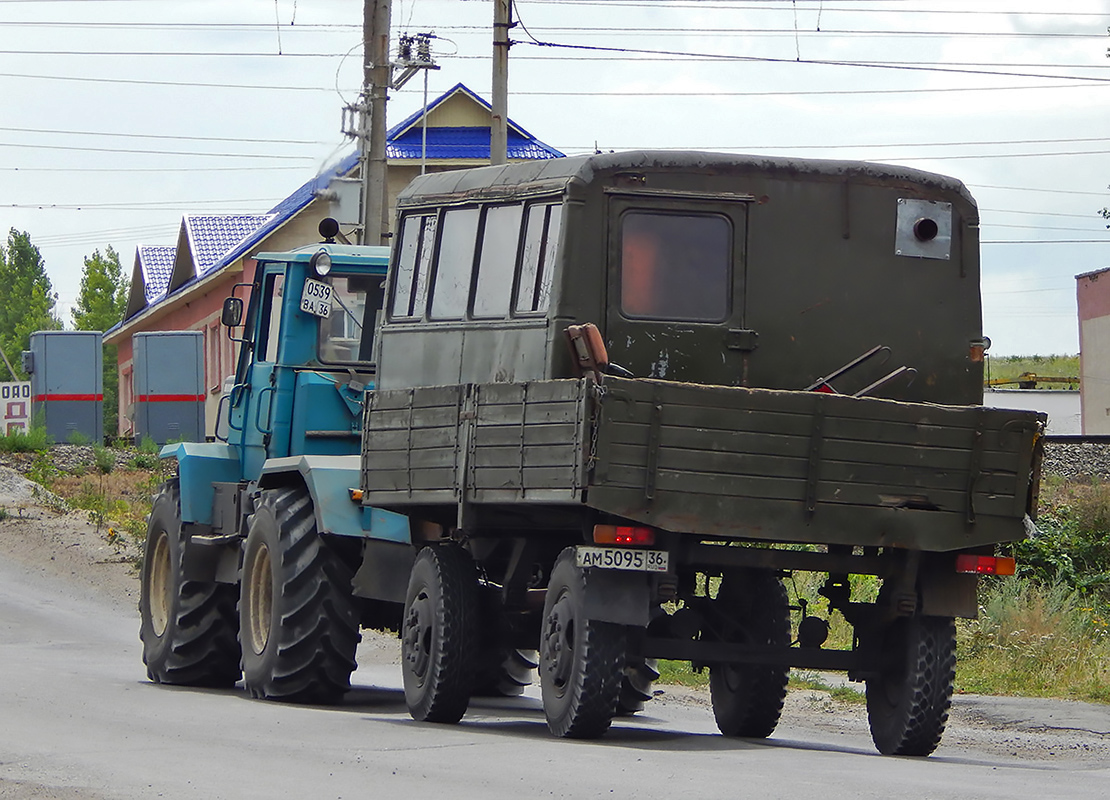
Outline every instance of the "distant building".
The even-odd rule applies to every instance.
[[[1080,402],[1080,392],[1076,390],[1030,389],[992,389],[985,390],[983,404],[988,407],[1042,411],[1047,413],[1049,417],[1046,433],[1053,435],[1078,435],[1082,433],[1082,426]]]
[[[1110,434],[1110,267],[1076,276],[1079,325],[1082,426],[1082,433],[1087,435]]]
[[[231,295],[235,285],[253,281],[257,252],[287,250],[319,240],[317,226],[324,217],[333,216],[348,227],[358,220],[358,155],[354,152],[310,180],[265,214],[185,215],[175,246],[141,246],[136,250],[130,291],[124,320],[105,334],[103,343],[118,346],[120,415],[119,435],[128,435],[134,430],[131,422],[133,362],[132,336],[143,331],[196,330],[205,333],[206,435],[214,434],[219,399],[225,379],[234,373],[237,348],[219,325],[223,299]],[[393,128],[387,134],[387,171],[389,211],[392,220],[397,194],[423,169],[432,172],[490,164],[490,105],[460,83]],[[510,161],[557,158],[564,155],[508,120],[508,156]]]

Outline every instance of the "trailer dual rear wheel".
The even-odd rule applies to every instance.
[[[765,738],[773,732],[780,718],[787,689],[789,667],[783,665],[736,664],[713,665],[710,670],[711,699],[718,728],[726,736]],[[726,575],[714,602],[721,605],[723,620],[717,634],[723,641],[756,645],[790,646],[789,602],[786,591],[780,579],[770,573],[745,570]]]
[[[916,616],[896,620],[883,635],[880,652],[889,658],[880,677],[867,681],[867,710],[873,741],[880,752],[889,755],[926,756],[933,752],[940,742],[948,717],[955,675],[955,626],[953,618]]]
[[[551,574],[545,600],[541,632],[539,668],[543,706],[549,729],[555,736],[571,738],[596,738],[608,730],[618,707],[626,655],[626,634],[624,626],[587,619],[584,614],[586,572],[575,565],[575,548],[567,548],[558,556]]]
[[[338,702],[350,687],[350,676],[355,667],[355,652],[359,639],[360,608],[350,589],[354,570],[318,535],[312,501],[305,489],[289,487],[263,491],[257,501],[245,547],[239,607],[244,684],[252,697],[283,701],[328,704]]]
[[[236,589],[233,585],[187,580],[183,577],[184,536],[181,523],[179,482],[175,479],[164,483],[154,500],[149,522],[142,567],[140,603],[141,623],[140,635],[148,677],[156,683],[213,687],[230,687],[238,680],[240,655],[237,637],[238,620],[235,613]]]
[[[418,721],[456,723],[465,714],[474,684],[475,648],[479,610],[477,570],[469,553],[455,545],[426,546],[418,554],[411,570],[401,628],[403,681],[406,701],[411,716]]]

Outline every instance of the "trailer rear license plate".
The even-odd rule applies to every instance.
[[[669,567],[669,552],[662,550],[647,550],[585,546],[579,546],[576,550],[576,559],[578,567],[638,571],[667,572]]]

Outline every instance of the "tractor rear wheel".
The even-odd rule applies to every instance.
[[[141,622],[140,636],[148,677],[156,683],[211,687],[230,687],[238,680],[240,655],[237,637],[238,621],[235,614],[236,586],[206,581],[186,580],[183,574],[183,561],[186,542],[181,519],[179,482],[175,479],[164,483],[155,498],[150,516],[141,572],[140,606]]]
[[[350,589],[354,570],[318,535],[312,499],[304,488],[285,487],[262,492],[252,516],[244,554],[239,607],[244,683],[252,697],[291,702],[326,704],[337,703],[350,688],[350,676],[356,666],[355,651],[361,637],[359,631],[360,608]]]

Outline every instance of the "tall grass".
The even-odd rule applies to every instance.
[[[1044,697],[1058,697],[1110,703],[1110,629],[1103,613],[1078,591],[1062,583],[1044,585],[1030,578],[1013,578],[993,581],[984,588],[979,620],[960,622],[957,640],[957,687],[958,691]]]

